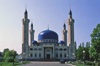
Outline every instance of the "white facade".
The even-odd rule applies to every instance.
[[[26,17],[28,16],[27,10],[25,10],[24,19],[22,20],[23,26],[22,25],[23,29],[23,33],[22,33],[23,35],[22,40],[23,38],[22,45],[22,52],[21,56],[22,54],[22,59],[31,60],[47,59],[60,59],[71,60],[75,60],[75,52],[74,37],[74,20],[72,18],[72,13],[69,14],[69,19],[67,20],[68,26],[68,32],[66,29],[66,25],[64,24],[62,32],[63,39],[64,40],[58,43],[58,36],[56,40],[55,36],[54,38],[52,34],[56,34],[52,32],[54,31],[51,32],[53,33],[48,33],[48,36],[44,37],[41,37],[44,39],[39,39],[38,41],[34,41],[34,34],[35,30],[33,30],[33,24],[31,24],[31,28],[30,31],[29,31],[28,27],[29,27],[28,25],[30,20]],[[29,39],[28,34],[29,36],[29,32],[30,32],[30,44],[30,46],[28,41]],[[68,47],[67,44],[67,31],[68,33]],[[49,30],[47,30],[43,33],[46,33],[48,31],[52,31],[48,29]],[[49,38],[52,36],[49,36],[49,34],[52,35],[53,38]],[[41,34],[43,34],[42,32]],[[33,44],[32,42],[33,40]],[[45,39],[46,38],[48,39]]]

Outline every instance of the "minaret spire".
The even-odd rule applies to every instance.
[[[27,5],[25,5],[25,10],[24,15],[24,19],[27,19],[28,15],[27,10]]]
[[[33,24],[31,19],[31,28],[33,31]]]
[[[49,29],[49,24],[48,26],[48,31]]]
[[[62,29],[62,34],[63,42],[64,40],[66,47],[67,45],[67,32],[65,23],[65,19],[64,21],[63,30]]]
[[[25,10],[27,10],[27,5],[25,5]]]
[[[69,17],[69,19],[72,19],[72,16],[71,5],[70,6]]]
[[[34,42],[34,36],[35,30],[33,30],[33,22],[31,18],[31,24],[30,35],[30,47],[33,40]]]
[[[63,29],[66,30],[65,19],[64,22]]]

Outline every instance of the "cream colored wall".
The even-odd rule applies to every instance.
[[[29,49],[29,54],[31,54],[34,56],[30,57],[29,55],[29,59],[43,59],[44,57],[43,52],[44,54],[43,49],[43,47],[41,46],[30,46],[30,48],[33,48],[33,51],[30,51]],[[37,50],[40,48],[43,50],[41,51]],[[35,57],[35,52],[37,54],[37,57]],[[37,48],[36,52],[34,49],[34,48]],[[41,57],[39,57],[39,54],[41,54]]]
[[[67,54],[68,56],[68,52],[67,46],[56,46],[54,47],[59,49],[62,48],[64,50],[60,51],[61,50],[55,51],[55,59],[56,57],[56,53],[58,53],[58,55],[57,59],[68,59]],[[65,47],[67,50],[65,51],[64,52]],[[62,54],[62,57],[60,57],[60,54]],[[66,57],[64,57],[64,54],[66,54]]]

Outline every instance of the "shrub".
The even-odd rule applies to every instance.
[[[92,65],[92,62],[85,62],[86,65]]]
[[[7,62],[13,62],[13,57],[8,57],[4,60]]]

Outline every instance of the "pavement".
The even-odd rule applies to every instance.
[[[61,64],[60,62],[43,62],[33,61],[35,62],[31,62],[28,64],[18,65],[21,66],[77,66],[75,65],[69,64],[68,65],[66,61],[65,64]]]

